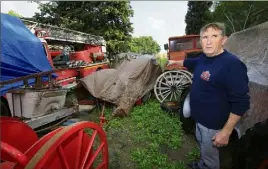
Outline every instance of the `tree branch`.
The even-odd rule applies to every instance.
[[[231,20],[223,10],[223,13],[228,20],[231,24],[233,29],[233,32],[235,32],[235,29],[232,21]]]
[[[244,23],[243,30],[245,29],[247,21],[248,21],[249,16],[251,12],[252,7],[252,3],[250,6],[249,4],[249,10],[248,14]]]
[[[226,27],[228,27],[231,31],[232,29],[232,27],[227,24],[226,23]]]
[[[257,15],[258,15],[266,10],[268,10],[268,7],[265,8],[257,12],[252,14],[252,17],[256,16]]]

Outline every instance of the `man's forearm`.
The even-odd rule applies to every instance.
[[[230,134],[231,134],[236,125],[241,118],[242,117],[235,114],[231,113],[230,114],[228,120],[223,128],[223,131],[225,131],[229,133]]]
[[[181,67],[183,67],[183,64],[184,60],[178,60],[180,61],[176,61],[176,65],[177,64]]]

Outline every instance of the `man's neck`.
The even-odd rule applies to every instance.
[[[218,52],[211,55],[208,55],[206,54],[207,57],[214,57],[219,55],[224,52],[224,49],[223,48],[218,51]]]

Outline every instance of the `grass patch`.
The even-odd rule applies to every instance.
[[[109,151],[109,168],[113,169],[126,169],[124,168],[133,169],[155,169],[153,168],[162,169],[184,169],[186,160],[179,157],[190,158],[196,154],[193,152],[182,152],[183,140],[184,135],[181,128],[181,124],[178,118],[170,116],[169,114],[161,109],[158,100],[152,99],[141,106],[135,106],[128,117],[120,118],[113,118],[108,123],[103,126],[107,136]],[[99,116],[100,114],[98,110],[89,114],[89,120],[99,123]],[[105,113],[106,119],[110,119],[112,110],[111,108],[106,108]]]
[[[200,157],[200,151],[198,147],[195,147],[191,150],[193,151],[188,152],[186,156],[187,156],[187,158],[191,161],[195,161],[199,159]]]

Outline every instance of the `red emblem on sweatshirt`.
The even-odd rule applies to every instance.
[[[207,81],[209,81],[211,75],[209,71],[203,71],[200,77],[204,80]]]

